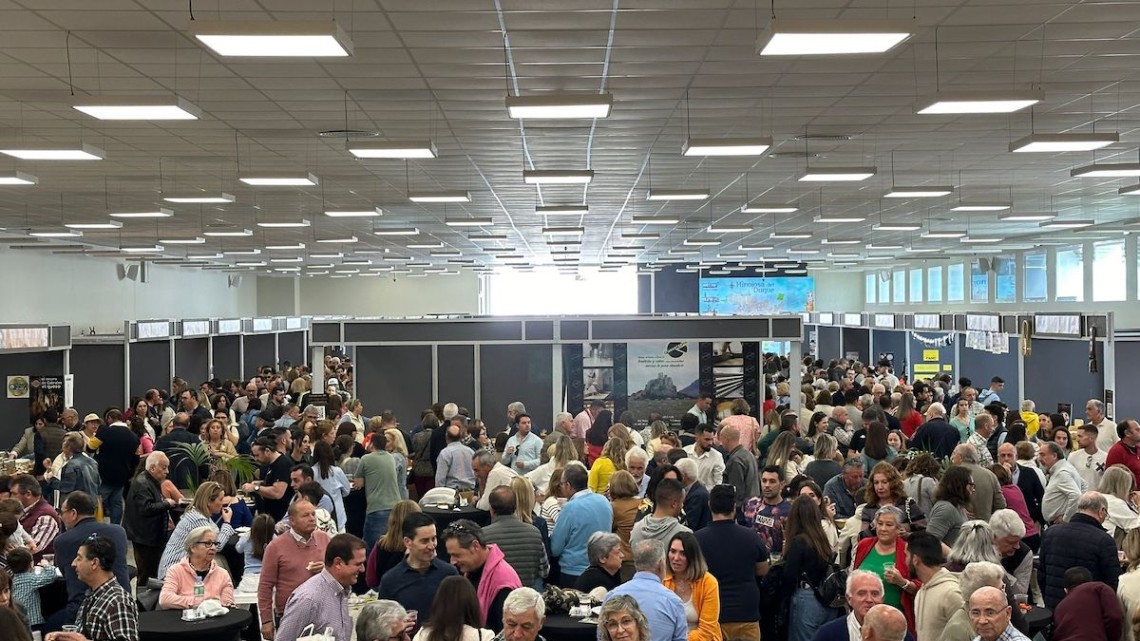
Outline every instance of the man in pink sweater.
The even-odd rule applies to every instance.
[[[274,639],[275,623],[284,611],[286,603],[296,588],[323,569],[325,552],[330,540],[327,534],[316,530],[316,508],[308,501],[301,499],[289,505],[290,529],[272,540],[264,552],[258,590],[258,605],[262,621],[261,634],[266,639]]]

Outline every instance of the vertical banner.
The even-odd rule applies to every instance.
[[[1110,389],[1104,389],[1104,395],[1105,417],[1110,420],[1115,420],[1114,401],[1114,390]]]
[[[621,417],[623,413],[629,409],[628,361],[627,344],[613,344],[613,374],[614,388],[611,397],[614,408],[615,420]],[[627,427],[633,428],[633,424]]]
[[[613,411],[614,374],[613,343],[585,343],[582,348],[582,372],[581,377],[583,402],[589,402],[599,400],[606,402],[607,408]]]
[[[29,377],[29,413],[32,424],[48,410],[53,409],[57,415],[65,409],[64,388],[64,376],[40,376],[34,375]]]
[[[657,414],[674,425],[679,424],[680,417],[692,407],[700,389],[700,363],[696,344],[679,341],[664,343],[631,343],[627,345],[629,408],[639,425],[648,420],[650,414]]]
[[[72,407],[74,406],[74,374],[68,374],[64,376],[64,404],[65,408]]]
[[[746,342],[742,344],[743,350],[743,398],[751,408],[761,408],[763,403],[763,397],[761,393],[761,386],[763,382],[762,363],[760,352],[761,343],[753,342]],[[728,416],[731,412],[721,413],[718,407],[718,416]]]
[[[709,342],[698,342],[699,368],[699,386],[700,392],[710,394],[717,398],[717,382],[714,370],[714,348],[713,343]]]
[[[581,344],[564,344],[562,348],[563,378],[564,394],[566,401],[566,411],[575,415],[584,408],[583,389],[583,350]]]

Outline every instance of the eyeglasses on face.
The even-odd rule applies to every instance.
[[[216,541],[200,541],[195,544],[206,547],[212,547],[216,548],[220,546],[219,542],[215,540]]]

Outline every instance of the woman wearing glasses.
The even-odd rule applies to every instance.
[[[633,597],[628,595],[619,595],[609,599],[603,603],[598,617],[601,634],[601,641],[650,641],[650,633],[648,621]]]
[[[200,526],[191,531],[185,542],[186,557],[170,568],[164,578],[159,600],[159,609],[186,609],[195,608],[207,599],[218,599],[226,608],[234,604],[232,580],[228,572],[214,562],[219,547],[217,530],[210,526]]]
[[[217,542],[223,546],[235,532],[231,524],[233,513],[232,509],[224,506],[225,494],[220,485],[212,481],[206,481],[200,485],[195,493],[193,501],[180,520],[168,540],[160,561],[157,577],[164,576],[168,569],[172,567],[186,555],[186,542],[190,533],[202,526],[208,526],[218,532]],[[221,513],[221,526],[214,526],[210,516]]]

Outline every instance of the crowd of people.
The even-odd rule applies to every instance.
[[[26,639],[35,631],[48,641],[137,641],[139,609],[191,609],[213,600],[226,607],[255,602],[260,638],[285,641],[325,628],[338,641],[424,641],[535,641],[565,588],[599,599],[598,635],[607,641],[817,640],[1019,641],[1033,635],[1026,611],[1035,605],[1051,609],[1053,641],[1131,639],[1140,596],[1140,427],[1135,420],[1110,422],[1099,399],[1087,402],[1084,420],[1036,412],[1032,400],[1007,409],[998,376],[982,391],[965,379],[900,380],[885,362],[873,367],[840,359],[800,363],[803,388],[794,404],[785,362],[766,372],[766,399],[757,409],[740,398],[720,404],[704,393],[682,417],[617,415],[600,400],[544,425],[519,402],[508,405],[506,425],[488,426],[454,403],[435,403],[408,429],[390,412],[365,418],[363,405],[335,381],[351,379],[351,364],[330,356],[324,362],[327,404],[305,403],[312,382],[305,367],[265,368],[249,382],[207,381],[195,389],[174,378],[172,392],[149,390],[125,411],[46,413],[13,447],[10,455],[32,459],[33,473],[0,478],[0,639]],[[68,598],[59,608],[42,607],[38,590],[55,579],[52,564],[61,572]],[[465,518],[438,523],[425,507],[469,505]],[[379,600],[350,612],[350,596],[372,590]]]

